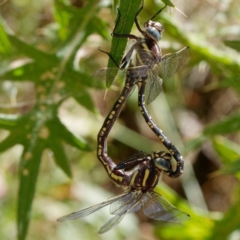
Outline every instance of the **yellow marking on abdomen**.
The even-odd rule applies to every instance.
[[[123,177],[121,176],[117,176],[116,174],[112,173],[110,175],[111,178],[117,181],[122,182],[123,182]]]
[[[104,166],[106,166],[107,164],[104,159],[100,156],[99,157],[99,158]],[[107,167],[108,167],[109,166],[107,166]]]

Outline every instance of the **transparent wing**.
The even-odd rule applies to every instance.
[[[125,194],[127,193],[120,195],[119,196],[108,199],[108,200],[93,206],[77,211],[62,217],[57,220],[57,221],[62,222],[70,220],[72,220],[85,217],[99,210],[104,207],[109,205],[116,201],[121,201],[121,198],[123,198],[129,193]]]
[[[155,72],[156,71],[149,71],[149,74],[148,79],[146,83],[145,90],[145,100],[147,104],[150,104],[153,100],[157,99],[156,98],[160,93],[162,89],[162,79],[157,76]]]
[[[123,199],[123,198],[114,203],[110,206],[112,207],[113,204],[116,206],[113,207],[117,207],[114,212],[111,211],[112,214],[116,215],[108,221],[100,228],[99,233],[103,233],[111,229],[117,225],[123,218],[126,214],[132,213],[138,211],[142,206],[141,199],[144,194],[139,192],[130,192],[124,197],[127,197]]]
[[[92,79],[92,86],[96,88],[105,89],[109,88],[112,84],[111,85],[105,80],[108,79],[115,78],[110,82],[114,82],[113,86],[122,86],[125,82],[126,77],[135,78],[136,83],[142,76],[143,76],[147,74],[147,68],[149,68],[146,65],[142,66],[130,67],[126,69],[110,68],[103,68],[93,74]]]
[[[189,47],[186,47],[175,53],[167,54],[162,57],[162,61],[160,62],[156,68],[157,75],[164,79],[167,79],[174,75],[177,70],[181,67],[187,58],[189,53]]]
[[[159,194],[155,192],[150,192],[145,194],[145,200],[144,204],[143,209],[144,214],[150,218],[157,220],[165,221],[170,222],[180,222],[187,221],[190,217],[188,214],[180,210],[179,210],[170,203],[162,196]]]
[[[107,88],[107,84],[106,81],[107,77],[111,76],[115,78],[113,79],[114,83],[114,86],[121,86],[124,82],[126,75],[126,70],[120,70],[117,68],[102,68],[92,75],[92,86],[96,88],[105,89]]]
[[[100,229],[98,232],[100,234],[104,233],[108,231],[114,227],[118,224],[119,224],[119,223],[127,213],[128,212],[125,212],[120,215],[117,215],[112,218],[105,223]]]
[[[110,213],[114,215],[121,215],[126,212],[131,213],[138,211],[141,207],[141,204],[140,200],[143,194],[140,192],[129,192],[123,197],[117,201],[113,202],[110,207]]]

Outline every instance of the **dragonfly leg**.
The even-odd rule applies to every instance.
[[[167,7],[167,3],[165,6],[158,11],[155,15],[150,18],[150,20],[153,20],[161,11]]]
[[[109,52],[103,51],[102,48],[101,50],[99,46],[98,50],[103,53],[107,54],[112,61],[113,61],[117,68],[121,70],[122,69],[124,69],[124,66],[123,68],[119,66],[115,60],[111,55]]]
[[[122,34],[116,33],[116,31],[117,25],[118,25],[121,18],[121,14],[119,8],[117,9],[118,11],[118,17],[114,28],[112,33],[111,34],[112,36],[122,38],[126,38],[138,40],[139,38],[136,36],[132,34]],[[141,31],[142,33],[142,30]]]
[[[184,165],[184,161],[183,158],[179,152],[176,148],[164,134],[162,130],[158,128],[154,121],[152,119],[147,110],[145,106],[145,98],[144,94],[145,88],[145,82],[138,82],[139,93],[138,98],[138,102],[139,108],[146,122],[150,128],[160,140],[169,151],[174,158],[176,160],[170,160],[171,166],[172,167],[171,171],[167,172],[168,177],[176,178],[180,176],[183,172]]]
[[[134,18],[135,24],[136,26],[140,33],[141,32],[144,36],[145,33],[141,28],[138,22],[138,19],[137,18],[139,14],[142,10],[144,5],[144,1],[143,0],[141,6],[135,16],[135,20]]]

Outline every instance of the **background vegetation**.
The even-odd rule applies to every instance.
[[[101,239],[240,239],[239,208],[240,190],[239,185],[240,167],[239,132],[240,126],[239,95],[240,91],[239,76],[240,71],[239,42],[240,27],[239,20],[239,4],[237,0],[207,1],[194,0],[190,1],[177,0],[172,2],[188,16],[186,17],[175,9],[169,7],[156,18],[164,25],[165,31],[160,44],[164,54],[177,51],[185,46],[190,46],[191,52],[188,61],[177,76],[164,82],[164,90],[160,95],[148,108],[153,118],[182,153],[186,163],[184,174],[178,179],[169,179],[165,177],[159,185],[158,191],[173,204],[191,215],[191,219],[183,224],[167,224],[147,219],[141,212],[127,216],[117,228],[103,235],[98,235],[97,230],[110,216],[107,209],[81,220],[64,223],[55,222],[57,218],[78,209],[98,203],[122,191],[111,183],[96,156],[96,136],[114,100],[114,92],[104,101],[104,93],[93,88],[92,73],[107,65],[108,57],[97,50],[99,46],[108,51],[112,45],[111,51],[119,61],[125,48],[126,41],[115,39],[111,45],[111,35],[116,15],[117,1],[104,1],[64,0],[48,1],[10,0],[0,2],[0,139],[0,202],[1,206],[0,231],[1,239]],[[127,102],[126,106],[112,132],[109,141],[109,154],[116,163],[123,160],[139,150],[143,150],[149,153],[153,150],[164,149],[149,130],[142,118],[137,107],[136,90]],[[130,32],[134,15],[141,1],[129,1],[122,0],[120,8],[126,21],[119,25],[118,32]],[[139,17],[142,24],[164,5],[160,1],[146,0],[144,8]],[[134,25],[132,32],[138,34]]]

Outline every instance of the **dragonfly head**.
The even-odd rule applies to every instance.
[[[162,33],[164,29],[164,28],[159,22],[155,22],[150,20],[144,24],[145,30],[146,28],[145,32],[148,37],[156,41],[157,43],[162,37]]]
[[[163,151],[159,151],[161,152],[153,152],[152,156],[154,163],[154,164],[158,170],[160,170],[167,171],[167,172],[171,170],[171,164],[170,162],[171,158],[171,154]]]

